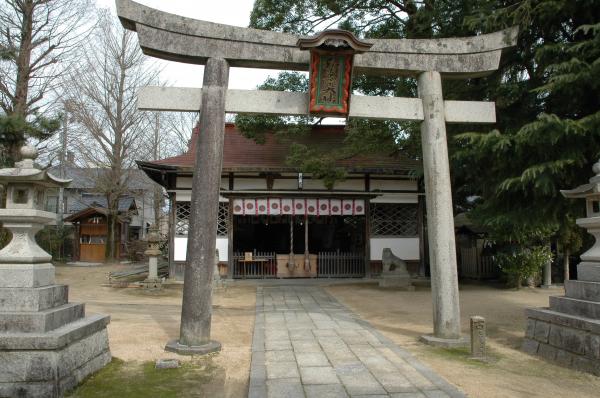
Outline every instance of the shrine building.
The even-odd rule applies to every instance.
[[[346,179],[335,183],[333,189],[327,189],[323,181],[289,166],[286,162],[289,144],[279,140],[272,134],[266,134],[264,145],[243,136],[232,123],[225,125],[224,147],[218,215],[217,245],[221,275],[228,278],[365,277],[380,273],[383,248],[390,248],[395,255],[407,261],[411,273],[425,275],[424,195],[416,176],[421,163],[406,158],[391,150],[386,154],[359,156],[337,161],[336,166],[346,169]],[[170,278],[182,281],[185,265],[193,170],[199,130],[194,128],[187,154],[150,162],[138,162],[138,166],[153,180],[165,188],[170,198],[169,233]],[[345,136],[344,125],[318,125],[299,141],[313,148],[334,148],[342,146]]]

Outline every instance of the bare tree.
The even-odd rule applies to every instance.
[[[45,117],[43,111],[48,109],[48,95],[56,91],[66,70],[70,70],[76,58],[75,54],[91,28],[90,10],[94,8],[92,0],[3,0],[0,4],[0,107],[3,113],[2,117],[10,121],[4,124],[4,133],[1,141],[4,157],[13,160],[18,159],[20,147],[28,136],[44,138],[59,127],[59,120]]]
[[[123,29],[109,13],[100,13],[98,26],[91,38],[82,59],[80,69],[70,77],[71,82],[69,94],[71,116],[75,137],[70,140],[75,141],[78,152],[88,167],[105,169],[95,176],[97,192],[106,196],[108,230],[106,246],[106,259],[115,259],[117,254],[117,243],[120,235],[117,221],[119,199],[128,193],[129,170],[134,166],[134,161],[142,156],[146,146],[145,140],[150,127],[149,118],[136,109],[136,95],[138,88],[156,81],[159,71],[155,64],[148,63],[139,48],[135,35]]]
[[[177,112],[173,113],[162,113],[166,115],[166,119],[163,128],[164,133],[169,139],[169,145],[164,148],[162,155],[165,156],[174,156],[182,154],[186,152],[188,148],[189,141],[191,137],[192,129],[197,125],[199,118],[199,113],[181,112]]]

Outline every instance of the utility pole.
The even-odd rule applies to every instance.
[[[64,113],[63,128],[61,134],[61,148],[59,156],[59,170],[60,178],[63,179],[65,178],[65,160],[67,148],[67,143],[68,115],[67,106],[65,103]],[[64,187],[61,185],[59,188],[59,192],[57,208],[57,224],[61,229],[63,226],[64,202]]]

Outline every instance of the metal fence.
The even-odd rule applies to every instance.
[[[249,278],[253,279],[264,278],[275,278],[277,274],[276,252],[263,252],[253,251],[251,259],[246,259],[245,253],[239,252],[234,253],[231,263],[233,267],[233,278],[240,278],[244,279]]]
[[[365,257],[364,253],[356,252],[319,252],[317,260],[317,277],[337,277],[341,278],[346,277],[365,277]]]

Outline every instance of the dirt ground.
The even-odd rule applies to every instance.
[[[100,286],[107,282],[107,274],[112,271],[126,268],[122,264],[96,267],[76,267],[56,266],[56,282],[69,285],[69,298],[71,302],[86,302],[86,314],[99,313],[111,315],[111,321],[108,327],[110,347],[113,356],[126,361],[153,361],[159,358],[178,358],[186,362],[190,358],[163,351],[167,341],[178,338],[182,293],[180,288],[164,289],[160,294],[145,294],[141,289],[127,288],[118,289]],[[212,337],[222,343],[223,349],[220,354],[214,356],[212,363],[216,369],[211,372],[213,376],[210,381],[202,386],[202,396],[213,397],[245,397],[247,393],[251,354],[251,345],[255,314],[255,287],[239,286],[216,290],[214,297]]]
[[[463,333],[468,334],[469,316],[478,315],[485,317],[486,321],[491,359],[488,365],[469,360],[466,352],[453,352],[429,347],[418,342],[419,335],[432,333],[432,316],[431,293],[428,288],[419,288],[414,292],[380,289],[374,285],[356,285],[331,286],[327,288],[330,293],[370,323],[393,341],[412,352],[418,358],[472,397],[574,397],[600,397],[600,378],[587,374],[559,367],[520,352],[519,348],[525,331],[524,307],[548,307],[548,296],[565,294],[563,290],[523,289],[519,291],[476,285],[461,285],[460,296]]]
[[[418,342],[418,336],[432,332],[431,294],[429,288],[419,288],[414,292],[382,289],[370,284],[333,285],[326,289],[339,300],[364,318],[388,337],[412,353],[472,397],[600,397],[600,378],[556,366],[522,353],[518,350],[525,330],[524,307],[548,306],[548,296],[564,294],[562,290],[525,289],[517,291],[478,285],[461,285],[461,308],[464,333],[468,334],[469,316],[480,315],[486,318],[491,359],[487,364],[471,361],[465,351],[450,351],[432,348]],[[70,301],[86,302],[87,313],[100,313],[112,315],[109,330],[110,345],[113,356],[128,362],[152,361],[177,356],[162,350],[167,341],[178,337],[182,291],[177,288],[165,289],[161,294],[146,294],[140,289],[103,287],[108,272],[126,267],[121,265],[88,268],[78,267],[56,267],[57,282],[70,284]],[[255,286],[241,286],[230,286],[215,292],[212,335],[223,344],[223,351],[211,360],[216,368],[210,381],[202,387],[202,397],[246,397],[255,309]]]

